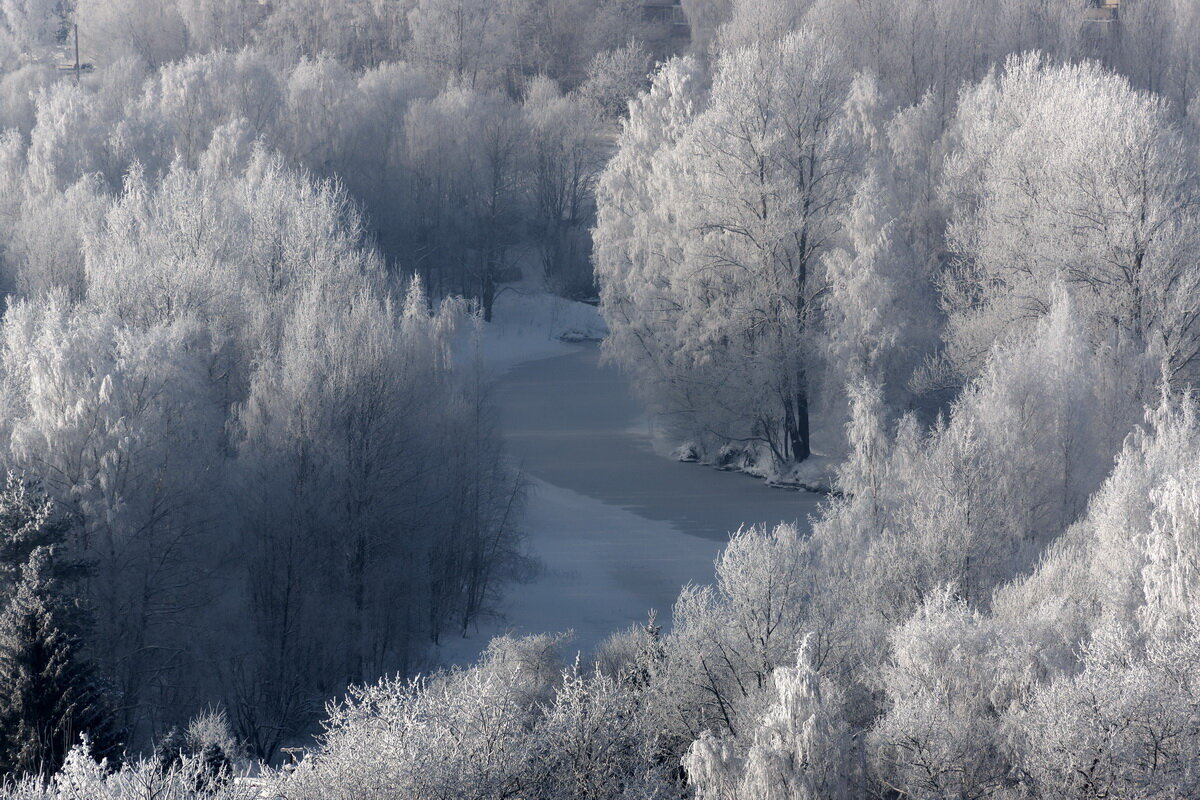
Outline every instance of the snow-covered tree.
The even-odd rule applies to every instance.
[[[0,5],[0,30],[10,36],[14,45],[26,54],[35,56],[51,46],[64,23],[61,4],[56,0],[4,0]]]
[[[775,696],[752,729],[752,741],[744,756],[738,756],[734,744],[707,732],[693,744],[682,763],[698,800],[734,800],[751,797],[767,800],[809,800],[850,797],[855,768],[855,756],[835,686],[818,675],[809,637],[805,637],[798,653],[796,667],[780,666],[770,674]]]
[[[430,101],[413,102],[408,111],[407,124],[409,156],[414,175],[413,190],[418,197],[415,243],[422,271],[431,277],[433,285],[479,299],[485,320],[489,321],[500,278],[510,265],[510,251],[518,240],[519,210],[527,132],[520,107],[500,92],[485,93],[467,89],[450,89]]]
[[[631,100],[645,90],[652,70],[650,54],[641,43],[635,40],[631,40],[619,47],[597,53],[587,68],[587,77],[578,89],[578,93],[596,103],[605,114],[611,117],[622,117],[626,114]]]
[[[487,0],[416,0],[408,13],[408,24],[411,34],[408,49],[409,57],[449,83],[471,89],[487,90],[503,85],[508,73],[517,62],[514,5],[513,1],[491,2]]]
[[[215,534],[213,507],[224,421],[211,378],[213,356],[208,335],[194,324],[182,321],[135,332],[121,328],[110,314],[74,313],[60,300],[17,304],[6,316],[4,351],[5,404],[8,415],[5,458],[12,464],[41,479],[48,492],[81,522],[80,554],[96,565],[84,592],[95,612],[96,625],[92,651],[121,694],[127,728],[141,714],[152,685],[167,678],[176,653],[188,646],[177,624],[204,595],[207,570],[224,549]]]
[[[532,217],[540,244],[542,265],[547,283],[561,291],[586,291],[592,282],[590,243],[585,226],[592,221],[594,186],[603,163],[599,130],[601,123],[599,109],[590,102],[561,94],[549,79],[541,78],[530,83],[522,108],[531,144],[531,191],[535,213]]]
[[[689,25],[692,47],[695,52],[702,55],[708,55],[716,43],[717,32],[728,19],[732,11],[732,3],[728,0],[682,0],[681,4]]]
[[[846,126],[844,113],[850,82],[843,65],[813,29],[803,29],[776,42],[727,52],[719,65],[707,107],[693,117],[672,147],[661,149],[660,179],[648,186],[664,226],[645,226],[652,240],[641,244],[663,262],[661,276],[628,266],[628,255],[608,249],[607,242],[631,236],[618,227],[624,197],[602,190],[596,264],[605,310],[614,334],[608,353],[637,376],[637,384],[654,412],[668,420],[682,438],[695,438],[712,450],[729,442],[762,444],[778,465],[806,459],[811,453],[810,410],[822,295],[827,283],[819,256],[832,245],[861,162],[862,149]],[[631,121],[623,147],[639,146],[631,133],[641,121]],[[614,183],[624,166],[619,156],[609,171]],[[617,205],[611,217],[602,206]]]
[[[605,317],[611,333],[605,340],[605,351],[625,361],[625,353],[636,359],[640,381],[647,381],[653,372],[655,386],[666,386],[672,378],[667,368],[675,344],[667,313],[672,307],[669,277],[679,259],[679,238],[666,204],[659,200],[667,194],[662,164],[705,101],[705,78],[695,58],[672,59],[658,70],[649,91],[630,101],[629,119],[624,123],[617,150],[600,177],[597,192],[597,224],[593,234],[593,258]]]
[[[1050,310],[1053,287],[1063,283],[1074,299],[1080,323],[1093,343],[1146,350],[1162,363],[1174,380],[1189,380],[1200,343],[1197,309],[1200,277],[1193,254],[1197,251],[1196,173],[1188,149],[1162,100],[1132,90],[1127,82],[1092,63],[1059,67],[1038,55],[1010,59],[1003,71],[965,93],[954,124],[958,147],[948,163],[944,189],[954,209],[948,238],[958,263],[946,280],[945,304],[950,313],[946,357],[962,375],[976,374],[993,342]]]
[[[493,431],[485,425],[487,401],[458,377],[450,358],[455,331],[463,316],[462,303],[449,300],[431,314],[420,283],[414,281],[400,310],[371,293],[339,294],[332,286],[315,284],[302,295],[285,325],[278,351],[259,362],[237,420],[242,544],[251,609],[250,648],[236,660],[238,713],[264,721],[270,738],[254,744],[269,755],[283,733],[320,707],[321,688],[373,680],[399,667],[405,672],[427,643],[452,626],[462,630],[487,607],[505,565],[514,553],[515,484],[500,462]]]
[[[767,43],[783,38],[801,27],[812,0],[795,1],[791,0],[731,0],[728,4],[727,18],[718,31],[718,46],[726,52]]]
[[[825,262],[829,287],[824,303],[824,321],[828,351],[825,381],[844,388],[865,381],[885,387],[889,408],[903,409],[912,405],[911,380],[937,346],[937,295],[928,264],[910,242],[903,214],[896,208],[893,194],[873,170],[859,186],[845,222],[850,247],[830,252]]]
[[[1196,679],[1200,648],[1195,629],[1181,639],[1153,644],[1144,652],[1118,623],[1101,628],[1085,651],[1085,668],[1078,675],[1063,675],[1036,694],[1028,705],[1007,720],[1029,789],[1038,797],[1089,798],[1108,796],[1179,797],[1200,791],[1194,767],[1200,748],[1194,717],[1200,694]]]
[[[180,59],[189,54],[189,31],[177,3],[172,0],[165,2],[148,2],[144,0],[76,0],[74,13],[83,52],[108,64],[127,57],[134,58],[153,68]]]
[[[985,623],[962,602],[954,599],[949,591],[933,592],[914,616],[892,632],[892,660],[883,677],[892,708],[871,731],[873,753],[880,782],[907,796],[978,798],[990,795],[1003,783],[1009,769],[996,734],[999,715],[990,702],[993,679],[989,666],[992,635]]]
[[[793,662],[802,640],[814,595],[812,554],[795,525],[782,524],[772,529],[746,528],[733,537],[717,563],[716,585],[684,588],[674,610],[674,631],[666,642],[667,662],[663,678],[664,700],[673,711],[681,734],[695,738],[706,728],[745,738],[765,700],[765,690],[775,669]],[[809,644],[812,667],[819,668],[827,653],[828,641],[817,635]]]

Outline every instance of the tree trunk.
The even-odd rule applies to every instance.
[[[480,294],[479,299],[484,322],[492,322],[493,308],[496,291],[496,275],[501,258],[493,247],[488,247],[483,254],[480,264],[479,283]]]
[[[802,462],[811,455],[810,438],[809,407],[806,372],[801,368],[796,376],[797,380],[794,396],[787,406],[787,435],[792,457],[797,462]]]

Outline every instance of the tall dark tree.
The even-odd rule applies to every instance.
[[[13,597],[23,577],[23,571],[33,552],[40,547],[65,546],[71,529],[70,519],[56,512],[52,500],[37,488],[13,472],[8,472],[0,496],[0,590],[7,599]],[[59,557],[52,560],[56,579],[70,583],[83,576],[85,569],[81,562]]]
[[[102,684],[81,651],[86,619],[72,589],[84,569],[82,563],[66,558],[68,522],[54,513],[51,501],[11,474],[0,497],[0,566],[8,600],[0,621],[0,772],[7,774],[49,774],[57,770],[82,733],[89,735],[96,755],[111,754],[117,742]]]

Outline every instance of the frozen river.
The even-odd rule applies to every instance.
[[[639,410],[624,377],[614,368],[600,365],[598,345],[585,343],[567,355],[519,364],[499,378],[497,391],[503,426],[511,452],[526,473],[547,483],[629,511],[644,519],[666,522],[680,532],[722,542],[741,524],[797,521],[804,526],[821,498],[811,493],[769,488],[760,480],[738,474],[723,473],[701,465],[681,463],[654,453]]]
[[[600,366],[598,346],[589,344],[569,347],[565,354],[518,363],[499,376],[496,388],[503,429],[511,452],[529,478],[529,495],[523,521],[527,549],[542,567],[530,581],[507,586],[499,616],[479,628],[473,637],[443,649],[443,661],[470,664],[491,635],[573,631],[569,649],[589,651],[610,634],[646,619],[647,610],[655,609],[661,622],[669,626],[673,605],[683,585],[712,583],[714,562],[729,534],[744,523],[806,522],[820,501],[817,495],[771,488],[747,476],[723,473],[701,465],[685,464],[654,454],[626,380],[614,369]]]

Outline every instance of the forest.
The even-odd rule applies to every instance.
[[[0,799],[11,800],[1172,800],[1200,796],[1200,260],[1200,2],[1179,0],[0,0],[0,505]],[[533,287],[563,303],[597,303],[607,331],[599,352],[624,374],[673,457],[824,493],[811,519],[729,530],[709,582],[681,585],[667,624],[654,615],[579,653],[566,631],[496,634],[469,663],[446,664],[440,649],[491,625],[539,566],[526,538],[531,485],[507,443],[485,345],[502,302]]]

